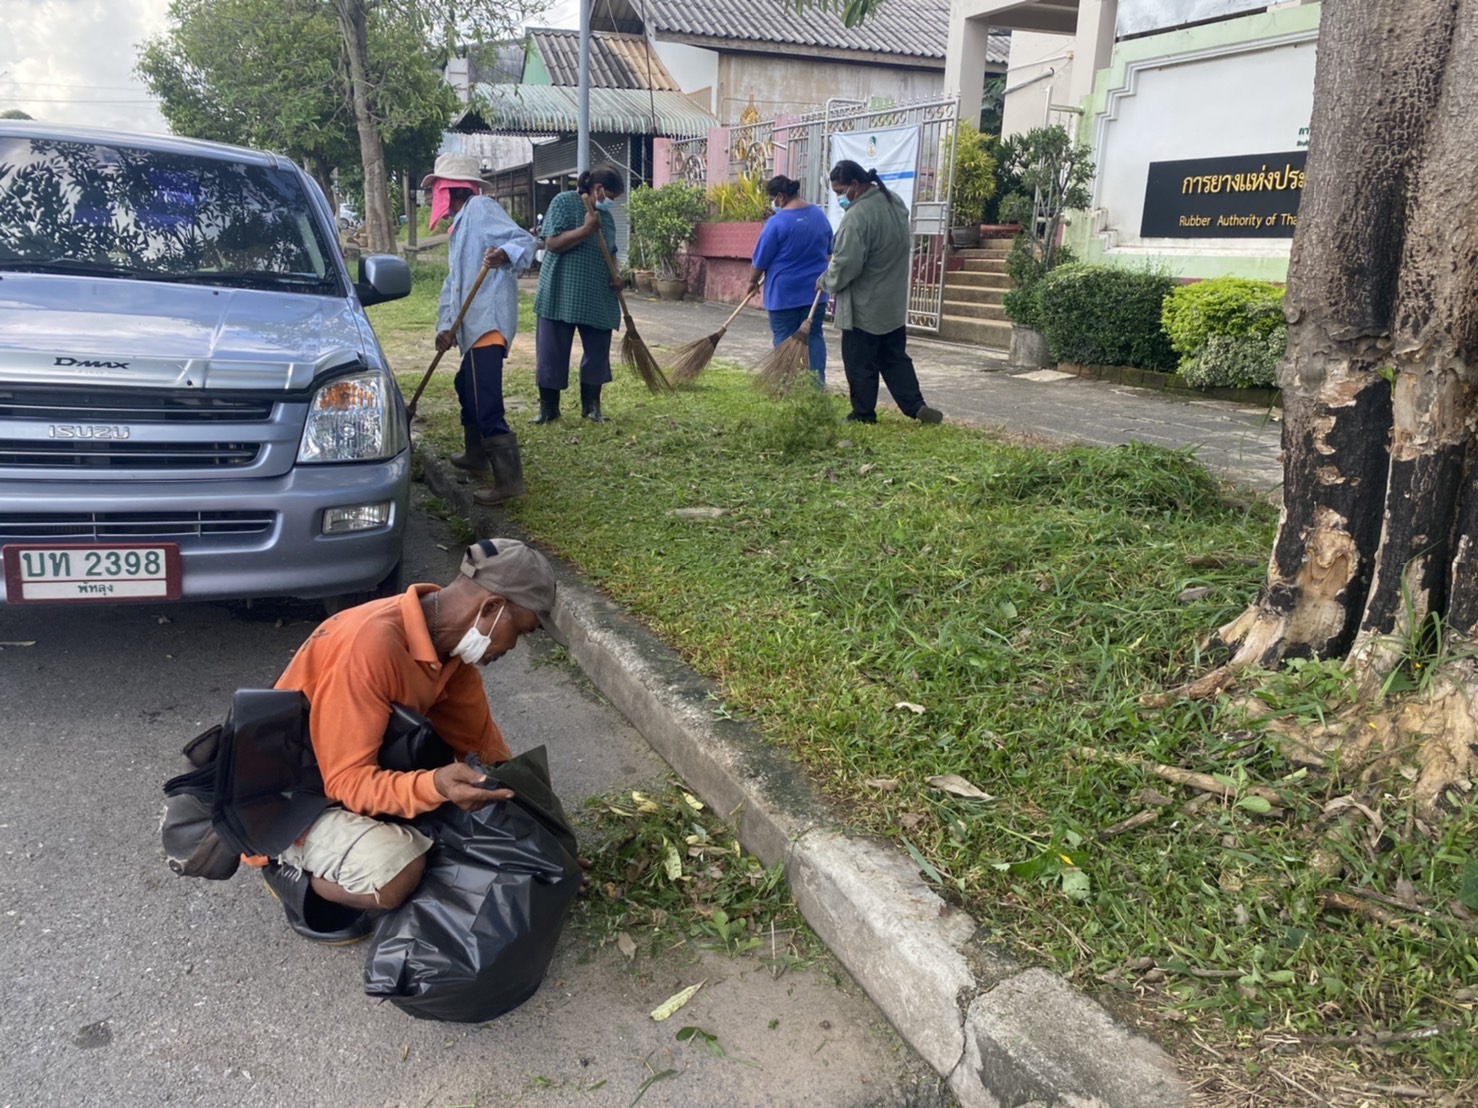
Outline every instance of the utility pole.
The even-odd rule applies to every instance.
[[[590,64],[591,42],[591,7],[594,0],[579,0],[580,7],[579,44],[577,171],[582,174],[590,168]]]

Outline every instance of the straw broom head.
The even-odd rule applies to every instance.
[[[650,350],[640,337],[635,327],[634,322],[628,312],[625,317],[625,329],[621,345],[621,361],[632,368],[651,392],[658,393],[665,391],[672,392],[672,387]]]
[[[672,382],[679,385],[689,383],[698,377],[709,364],[727,328],[722,328],[716,332],[678,348],[669,375]]]
[[[757,368],[755,382],[758,389],[767,395],[776,398],[784,397],[806,376],[810,368],[809,353],[809,319],[800,329],[771,351],[761,362]]]

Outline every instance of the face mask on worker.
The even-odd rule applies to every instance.
[[[775,211],[778,212],[782,210],[784,206],[784,202],[779,199],[772,199],[770,203],[771,208]]]
[[[458,644],[453,653],[468,665],[479,664],[491,645],[491,637],[506,610],[506,605],[502,605],[487,635],[479,631],[475,620]]]
[[[602,197],[594,202],[594,207],[599,211],[608,213],[611,209],[612,202],[609,196],[603,194]]]
[[[850,207],[852,203],[852,200],[844,194],[838,196],[838,207],[844,211]]]

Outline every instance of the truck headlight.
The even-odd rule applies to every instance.
[[[395,456],[403,448],[398,422],[394,417],[392,386],[388,378],[378,371],[366,371],[337,378],[321,386],[313,396],[296,460],[300,463],[326,463],[380,460]]]

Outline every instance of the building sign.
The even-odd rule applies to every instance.
[[[832,163],[850,159],[857,162],[865,169],[876,169],[880,180],[901,198],[912,213],[919,145],[919,127],[913,126],[869,132],[837,132],[832,135]],[[838,227],[843,213],[829,188],[826,195],[827,213],[834,229]]]
[[[1297,225],[1297,213],[1305,176],[1306,149],[1280,153],[1158,162],[1150,162],[1140,234],[1144,238],[1291,238]]]

